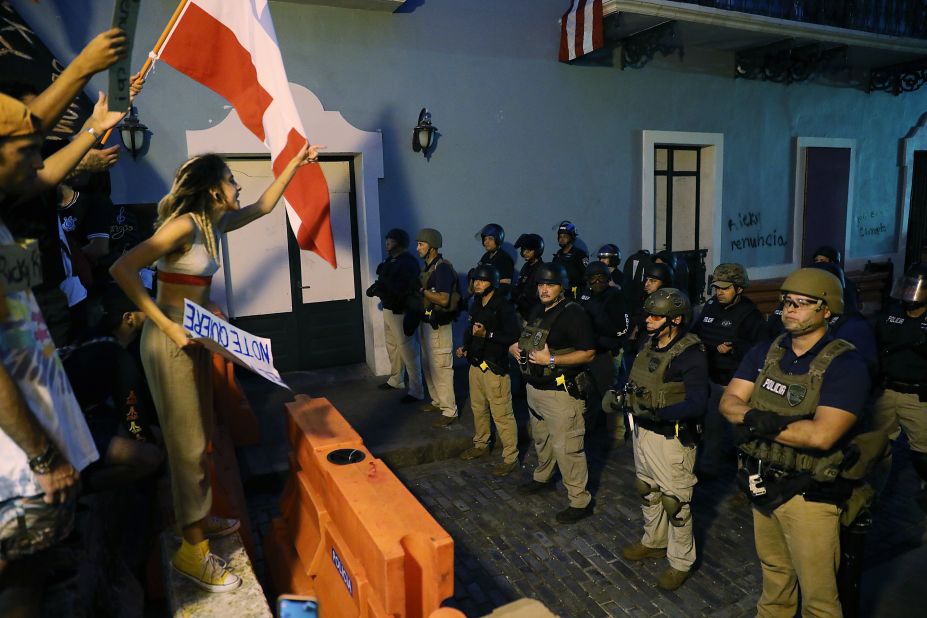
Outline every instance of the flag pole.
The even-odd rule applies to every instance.
[[[144,80],[152,66],[154,58],[158,55],[170,32],[186,6],[190,0],[181,0],[175,10],[169,21],[159,37],[152,50],[149,54],[139,72]],[[112,132],[112,127],[104,135],[100,142],[101,144],[105,144]]]

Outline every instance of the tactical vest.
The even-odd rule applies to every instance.
[[[629,396],[632,413],[634,416],[658,421],[657,410],[682,402],[685,398],[685,387],[683,382],[664,382],[666,371],[671,362],[688,348],[701,344],[700,338],[692,333],[687,333],[667,350],[659,351],[649,345],[639,352],[632,366],[629,378]]]
[[[553,326],[558,317],[570,306],[576,304],[572,301],[564,299],[555,307],[542,313],[524,326],[518,344],[524,354],[544,348]],[[540,365],[529,362],[520,362],[518,366],[528,382],[536,384],[547,384],[555,382],[557,378],[566,374],[565,368],[559,366],[552,369],[547,365]],[[569,348],[549,349],[550,353],[555,356],[573,352],[576,348],[568,347]]]
[[[927,344],[927,314],[918,318],[909,317],[903,308],[897,307],[882,317],[877,326],[877,334],[880,351],[880,358],[882,373],[889,380],[910,383],[923,383],[927,374],[927,359],[914,349]]]
[[[612,320],[609,316],[606,309],[607,305],[614,295],[621,295],[620,290],[614,287],[609,287],[598,295],[593,295],[591,291],[587,288],[583,293],[580,299],[581,304],[586,311],[590,318],[595,332],[597,336],[610,337],[619,337],[618,333]],[[606,350],[609,352],[617,352],[617,350]]]
[[[508,360],[508,347],[488,338],[471,336],[467,352],[467,359],[469,363],[485,372],[489,367],[498,375],[507,374]],[[468,314],[468,322],[467,327],[472,333],[472,327],[475,322],[481,322],[487,330],[491,332],[503,327],[503,322],[500,316],[499,305],[508,302],[496,291],[487,305],[483,306],[481,298],[473,296]]]
[[[773,342],[757,378],[749,403],[750,407],[787,416],[812,418],[818,405],[824,374],[834,358],[856,348],[843,339],[835,339],[826,344],[811,362],[807,373],[800,375],[788,375],[780,369],[779,364],[785,353],[785,349],[779,345],[786,335],[780,335]],[[818,482],[833,482],[837,477],[844,454],[839,446],[826,451],[812,451],[792,447],[764,438],[754,438],[738,446],[742,452],[775,468],[787,472],[808,472]]]
[[[736,353],[721,354],[717,352],[717,346],[723,343],[737,341],[740,325],[755,310],[757,306],[742,296],[738,303],[728,309],[714,298],[708,300],[703,309],[698,328],[698,335],[705,345],[709,362],[709,372],[712,380],[718,383],[726,384],[736,371],[741,359]]]
[[[454,280],[451,291],[449,294],[449,302],[447,307],[443,307],[433,304],[426,300],[423,302],[425,315],[429,316],[431,312],[446,314],[447,318],[446,323],[448,323],[454,319],[459,312],[461,297],[458,287],[458,279],[456,271],[451,263],[440,256],[429,266],[420,273],[419,278],[422,288],[427,288],[428,280],[440,264],[444,263],[450,268],[454,275]]]

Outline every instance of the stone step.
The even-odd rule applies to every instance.
[[[232,616],[239,618],[272,618],[272,614],[239,534],[210,540],[210,551],[227,561],[229,569],[243,580],[241,586],[233,591],[221,593],[210,593],[199,588],[171,567],[171,559],[181,542],[171,530],[161,533],[160,543],[162,567],[170,615],[176,618],[225,618]]]

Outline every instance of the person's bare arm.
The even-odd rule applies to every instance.
[[[822,406],[817,406],[813,418],[805,420],[800,420],[790,424],[776,436],[775,441],[792,447],[825,450],[832,448],[836,442],[848,432],[856,422],[857,417],[850,412],[837,408]]]
[[[593,359],[595,355],[595,350],[576,350],[568,353],[555,355],[555,366],[566,367],[584,365],[590,363]],[[548,365],[550,361],[551,355],[548,345],[546,343],[543,349],[531,351],[528,355],[529,362],[541,365]]]
[[[744,415],[751,409],[748,403],[755,387],[754,383],[749,381],[733,377],[722,395],[719,405],[719,410],[724,417],[730,422],[734,424],[743,424]]]
[[[225,214],[220,221],[219,227],[226,232],[240,228],[272,211],[283,195],[286,188],[299,168],[318,160],[318,150],[325,147],[320,145],[310,146],[308,141],[303,147],[289,162],[281,173],[262,194],[258,201],[253,204]]]
[[[93,75],[108,68],[125,55],[127,51],[125,31],[113,28],[98,35],[88,43],[78,55],[52,83],[49,87],[29,103],[28,107],[33,114],[40,118],[46,131],[50,131],[56,124],[72,101],[79,93]]]
[[[427,289],[423,289],[423,295],[428,302],[441,307],[448,307],[450,300],[450,292],[441,292],[431,291]]]
[[[87,152],[74,169],[70,172],[69,177],[83,172],[94,173],[104,172],[114,166],[118,162],[120,146],[116,145],[104,149],[98,148],[92,148]]]

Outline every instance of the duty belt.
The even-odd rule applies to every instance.
[[[751,456],[739,451],[737,454],[740,467],[745,470],[750,475],[758,475],[761,479],[779,480],[793,476],[797,473],[793,471],[788,471]]]

